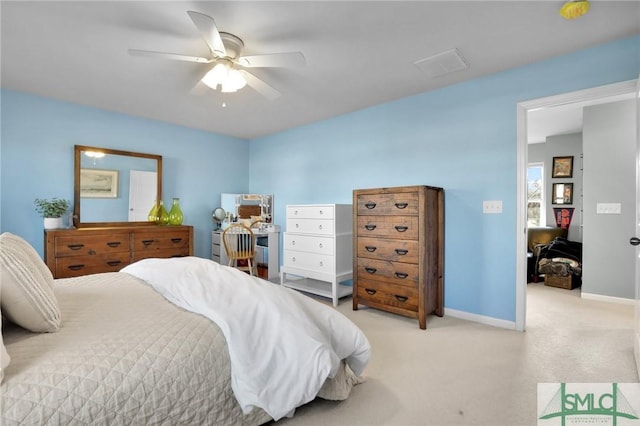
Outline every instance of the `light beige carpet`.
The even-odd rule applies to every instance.
[[[353,312],[350,298],[342,299],[338,309],[355,322],[365,333],[372,344],[373,356],[367,371],[368,380],[355,388],[348,400],[340,402],[316,400],[298,409],[294,417],[276,422],[285,425],[490,425],[535,425],[537,412],[537,382],[638,382],[633,353],[633,307],[624,305],[580,299],[580,288],[570,291],[537,284],[528,284],[527,332],[518,332],[482,325],[448,316],[441,318],[430,315],[426,330],[419,330],[417,321],[364,307]]]

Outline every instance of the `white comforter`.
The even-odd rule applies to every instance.
[[[232,374],[232,387],[237,400],[245,413],[251,411],[252,407],[260,407],[276,420],[293,414],[295,408],[314,399],[327,378],[332,378],[338,370],[341,360],[345,360],[356,375],[360,375],[368,363],[370,355],[370,344],[362,331],[348,319],[332,308],[298,293],[209,260],[195,257],[167,259],[144,259],[121,270],[145,281],[178,306],[207,317],[216,323],[226,338],[230,353]]]

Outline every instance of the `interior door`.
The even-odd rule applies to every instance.
[[[150,210],[156,200],[157,182],[157,173],[145,171],[131,170],[130,173],[129,210],[128,221],[146,221]]]
[[[640,74],[636,86],[636,129],[637,127],[636,137],[636,227],[635,236],[631,238],[631,244],[636,246],[635,270],[635,321],[634,344],[634,353],[638,375],[640,378]]]

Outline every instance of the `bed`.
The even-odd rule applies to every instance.
[[[354,386],[359,383],[370,356],[370,346],[364,334],[351,322],[332,308],[293,291],[207,260],[192,257],[176,259],[148,259],[129,266],[120,272],[53,280],[34,249],[18,237],[5,233],[0,236],[0,305],[2,312],[0,425],[35,424],[157,424],[258,425],[293,414],[295,408],[317,397],[337,400],[346,399]],[[35,322],[20,316],[35,307],[41,315]],[[16,297],[15,286],[20,286],[23,293]]]

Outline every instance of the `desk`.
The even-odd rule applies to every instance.
[[[279,237],[280,231],[276,230],[272,231],[253,229],[252,230],[256,238],[256,253],[255,260],[256,264],[263,264],[267,265],[267,279],[271,280],[279,278]],[[212,231],[212,252],[211,259],[223,265],[228,265],[229,261],[227,254],[222,243],[222,230]]]

